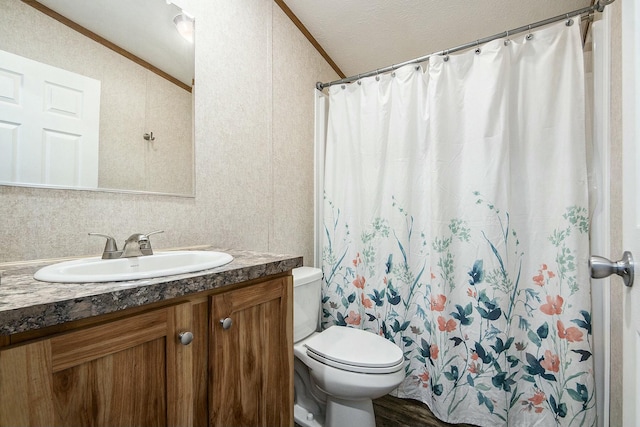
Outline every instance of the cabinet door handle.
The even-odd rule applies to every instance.
[[[228,318],[222,319],[221,318],[220,323],[223,329],[227,330],[228,329],[232,327],[233,322],[231,318],[227,317]]]
[[[179,333],[178,337],[181,344],[185,345],[189,345],[193,340],[193,335],[192,333],[187,331],[188,332],[183,332]]]

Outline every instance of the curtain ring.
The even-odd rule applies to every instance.
[[[478,41],[477,39],[476,44],[475,54],[478,55],[481,53],[481,50],[479,46],[479,39]]]
[[[531,25],[528,26],[529,34],[527,34],[526,39],[527,40],[531,40],[533,39],[533,35],[534,34],[530,33],[531,29]]]
[[[566,26],[572,26],[574,21],[570,18],[568,12],[566,16],[567,17]]]
[[[506,39],[504,41],[504,46],[508,46],[510,43],[509,35],[509,31],[507,29],[506,34]]]
[[[376,69],[375,74],[376,72],[376,78],[375,76],[376,81],[379,81],[380,79],[379,74],[378,76],[379,70],[380,69]]]
[[[443,51],[444,58],[443,59],[444,62],[448,62],[449,58],[448,50],[444,50],[446,51]]]
[[[362,83],[360,79],[360,74],[358,74],[356,78],[358,86],[359,85],[363,84]]]

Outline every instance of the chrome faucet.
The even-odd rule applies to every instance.
[[[131,235],[125,242],[122,253],[121,257],[123,258],[144,256],[153,255],[153,253],[150,241],[148,237],[151,235],[165,232],[162,230],[157,230],[147,234],[136,233]]]
[[[107,239],[105,247],[102,255],[102,259],[126,258],[153,255],[153,253],[149,237],[154,234],[163,233],[165,230],[157,230],[146,234],[136,233],[131,235],[125,242],[123,250],[118,250],[116,240],[111,236],[99,233],[90,233],[88,235],[105,237]]]

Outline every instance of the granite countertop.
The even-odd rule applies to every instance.
[[[302,265],[302,257],[295,256],[223,249],[207,248],[213,250],[230,253],[235,259],[230,263],[216,268],[198,272],[150,279],[117,282],[95,283],[60,283],[42,282],[34,279],[33,275],[39,268],[55,262],[37,262],[26,264],[0,264],[0,268],[3,272],[0,283],[0,335],[7,335],[46,327],[183,296],[239,283],[258,278],[285,272]]]

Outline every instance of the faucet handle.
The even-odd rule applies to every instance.
[[[147,238],[148,237],[154,234],[164,233],[164,230],[156,230],[146,234]]]
[[[120,256],[120,252],[118,251],[117,244],[114,238],[111,236],[99,233],[88,233],[88,235],[93,236],[98,236],[106,238],[106,242],[104,250],[102,255],[102,259],[107,259],[116,258]]]
[[[157,230],[151,232],[144,235],[140,235],[138,241],[140,250],[143,255],[153,255],[153,251],[151,245],[151,243],[148,237],[154,234],[164,233],[164,230]]]

